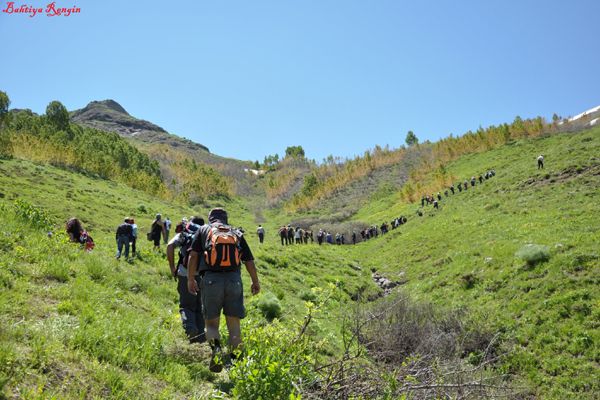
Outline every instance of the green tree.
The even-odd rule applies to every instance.
[[[58,101],[53,101],[48,104],[46,111],[46,115],[49,121],[57,130],[61,130],[66,131],[69,129],[69,115],[67,110],[63,104]]]
[[[412,130],[410,131],[408,131],[405,141],[408,146],[410,147],[418,144],[419,142],[419,140]]]
[[[301,147],[303,146],[290,146],[286,148],[286,157],[303,158],[305,157],[305,153],[303,148]]]
[[[1,91],[0,92],[0,128],[7,117],[10,103],[10,100],[8,96],[5,92]]]

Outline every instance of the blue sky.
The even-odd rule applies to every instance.
[[[27,16],[0,12],[0,35],[3,39],[0,67],[0,89],[8,92],[14,108],[29,108],[41,114],[50,101],[59,100],[70,110],[82,108],[91,100],[115,99],[133,115],[156,123],[170,132],[207,145],[214,154],[248,160],[262,160],[267,154],[283,153],[288,145],[303,145],[308,157],[320,161],[328,155],[351,157],[377,145],[401,146],[408,130],[413,130],[423,142],[513,120],[515,116],[571,116],[600,104],[600,23],[600,0],[552,1],[532,0],[510,1],[292,0],[175,1],[55,0],[58,7],[80,6],[82,12],[68,17]],[[14,3],[44,8],[50,0],[28,0]],[[0,6],[4,11],[8,2],[1,0]]]

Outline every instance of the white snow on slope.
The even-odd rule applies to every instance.
[[[600,106],[596,106],[598,107],[593,108],[575,116],[568,119],[570,120],[567,121],[571,122],[581,118],[587,115],[588,114],[600,111]]]

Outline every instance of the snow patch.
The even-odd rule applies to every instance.
[[[597,124],[600,120],[600,118],[596,118],[592,120],[589,123],[590,126],[593,126]]]
[[[575,116],[569,119],[568,121],[571,122],[581,118],[591,113],[593,113],[599,111],[600,111],[600,106],[596,106],[598,107],[593,108]]]
[[[246,168],[244,168],[244,172],[249,172],[255,175],[256,176],[261,175],[265,173],[265,171],[261,170],[252,169]]]

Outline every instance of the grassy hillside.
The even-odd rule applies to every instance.
[[[420,356],[416,353],[400,362],[379,359],[373,343],[398,329],[390,315],[374,336],[357,347],[352,337],[355,308],[364,307],[367,322],[391,300],[398,311],[395,294],[380,302],[376,300],[381,292],[370,275],[373,270],[402,285],[400,290],[423,302],[433,302],[438,312],[420,314],[441,321],[440,333],[465,342],[470,333],[497,337],[494,352],[501,357],[485,372],[508,377],[502,384],[515,386],[523,398],[594,398],[599,391],[599,263],[600,128],[585,132],[517,141],[488,152],[465,156],[447,165],[448,175],[464,179],[493,168],[498,175],[479,186],[441,200],[441,210],[426,209],[423,218],[414,215],[418,206],[401,203],[399,193],[383,189],[353,216],[346,224],[380,224],[400,215],[408,216],[408,223],[384,236],[353,246],[280,246],[276,233],[279,223],[319,217],[315,214],[283,215],[274,210],[266,213],[267,242],[260,247],[254,234],[255,210],[245,199],[210,201],[196,209],[161,201],[121,184],[21,160],[0,160],[0,206],[4,221],[0,241],[0,398],[205,398],[209,397],[272,398],[311,389],[326,398],[345,393],[339,379],[375,396],[396,398],[403,392],[397,389],[420,379],[420,375],[406,372]],[[143,238],[156,211],[175,219],[193,214],[206,215],[209,208],[220,204],[230,210],[231,223],[246,228],[257,262],[263,290],[259,296],[246,298],[249,314],[242,327],[250,353],[227,374],[211,374],[207,369],[208,347],[188,345],[179,322],[176,287],[169,275],[164,255],[154,253]],[[140,254],[131,264],[115,260],[114,229],[125,216],[133,216],[141,229]],[[86,253],[64,239],[63,222],[72,215],[80,217],[98,245],[92,253]],[[454,350],[462,363],[476,372],[492,344],[487,338],[482,347]],[[547,260],[530,265],[515,255],[530,243],[546,247]],[[321,371],[335,371],[334,366],[359,367],[362,374],[324,377]],[[438,384],[448,379],[439,361],[429,372]],[[546,169],[537,171],[534,160],[540,152],[546,156]],[[405,343],[391,343],[393,353],[400,353]],[[373,309],[352,299],[369,299]],[[298,382],[322,382],[299,388]],[[461,334],[449,334],[455,325]],[[424,176],[435,183],[436,176]]]
[[[159,201],[123,185],[21,160],[0,160],[0,205],[3,218],[0,243],[0,398],[205,398],[222,391],[230,392],[236,388],[226,374],[217,375],[208,372],[208,347],[188,345],[179,321],[176,286],[169,274],[164,254],[152,253],[149,243],[143,239],[155,212],[161,212],[173,219],[194,214],[207,215],[208,208],[192,209]],[[283,254],[273,241],[259,248],[250,234],[262,284],[262,295],[246,299],[249,316],[245,321],[244,330],[248,341],[263,342],[265,333],[260,329],[275,329],[275,325],[265,325],[268,318],[279,317],[285,324],[275,332],[292,332],[281,340],[292,340],[306,313],[305,299],[317,303],[322,290],[334,290],[326,306],[327,319],[315,319],[310,328],[311,335],[323,339],[323,354],[334,354],[340,346],[336,318],[351,300],[347,293],[356,292],[358,286],[374,288],[367,271],[357,271],[342,260],[337,248],[323,248],[312,251],[313,256],[306,259],[306,249],[290,248]],[[114,231],[124,216],[133,216],[141,228],[138,257],[131,263],[115,260]],[[66,219],[72,215],[80,217],[97,244],[91,253],[84,253],[77,245],[67,242],[63,226]],[[218,203],[230,210],[230,221],[239,226],[251,226],[251,215],[241,202]]]
[[[528,378],[533,393],[542,398],[593,398],[600,393],[600,248],[600,128],[584,132],[518,141],[489,152],[466,156],[448,166],[448,172],[462,181],[491,169],[496,169],[497,176],[465,192],[443,199],[439,210],[426,207],[424,217],[417,217],[415,212],[420,204],[405,205],[396,193],[372,202],[357,213],[356,219],[378,225],[400,215],[408,215],[408,223],[386,235],[348,249],[349,255],[365,265],[379,270],[391,279],[401,276],[406,282],[404,289],[420,298],[455,307],[465,307],[477,324],[502,333],[509,356],[503,368]],[[529,265],[514,254],[529,244],[547,246],[549,261]],[[546,169],[537,170],[535,160],[538,154],[545,154]]]

